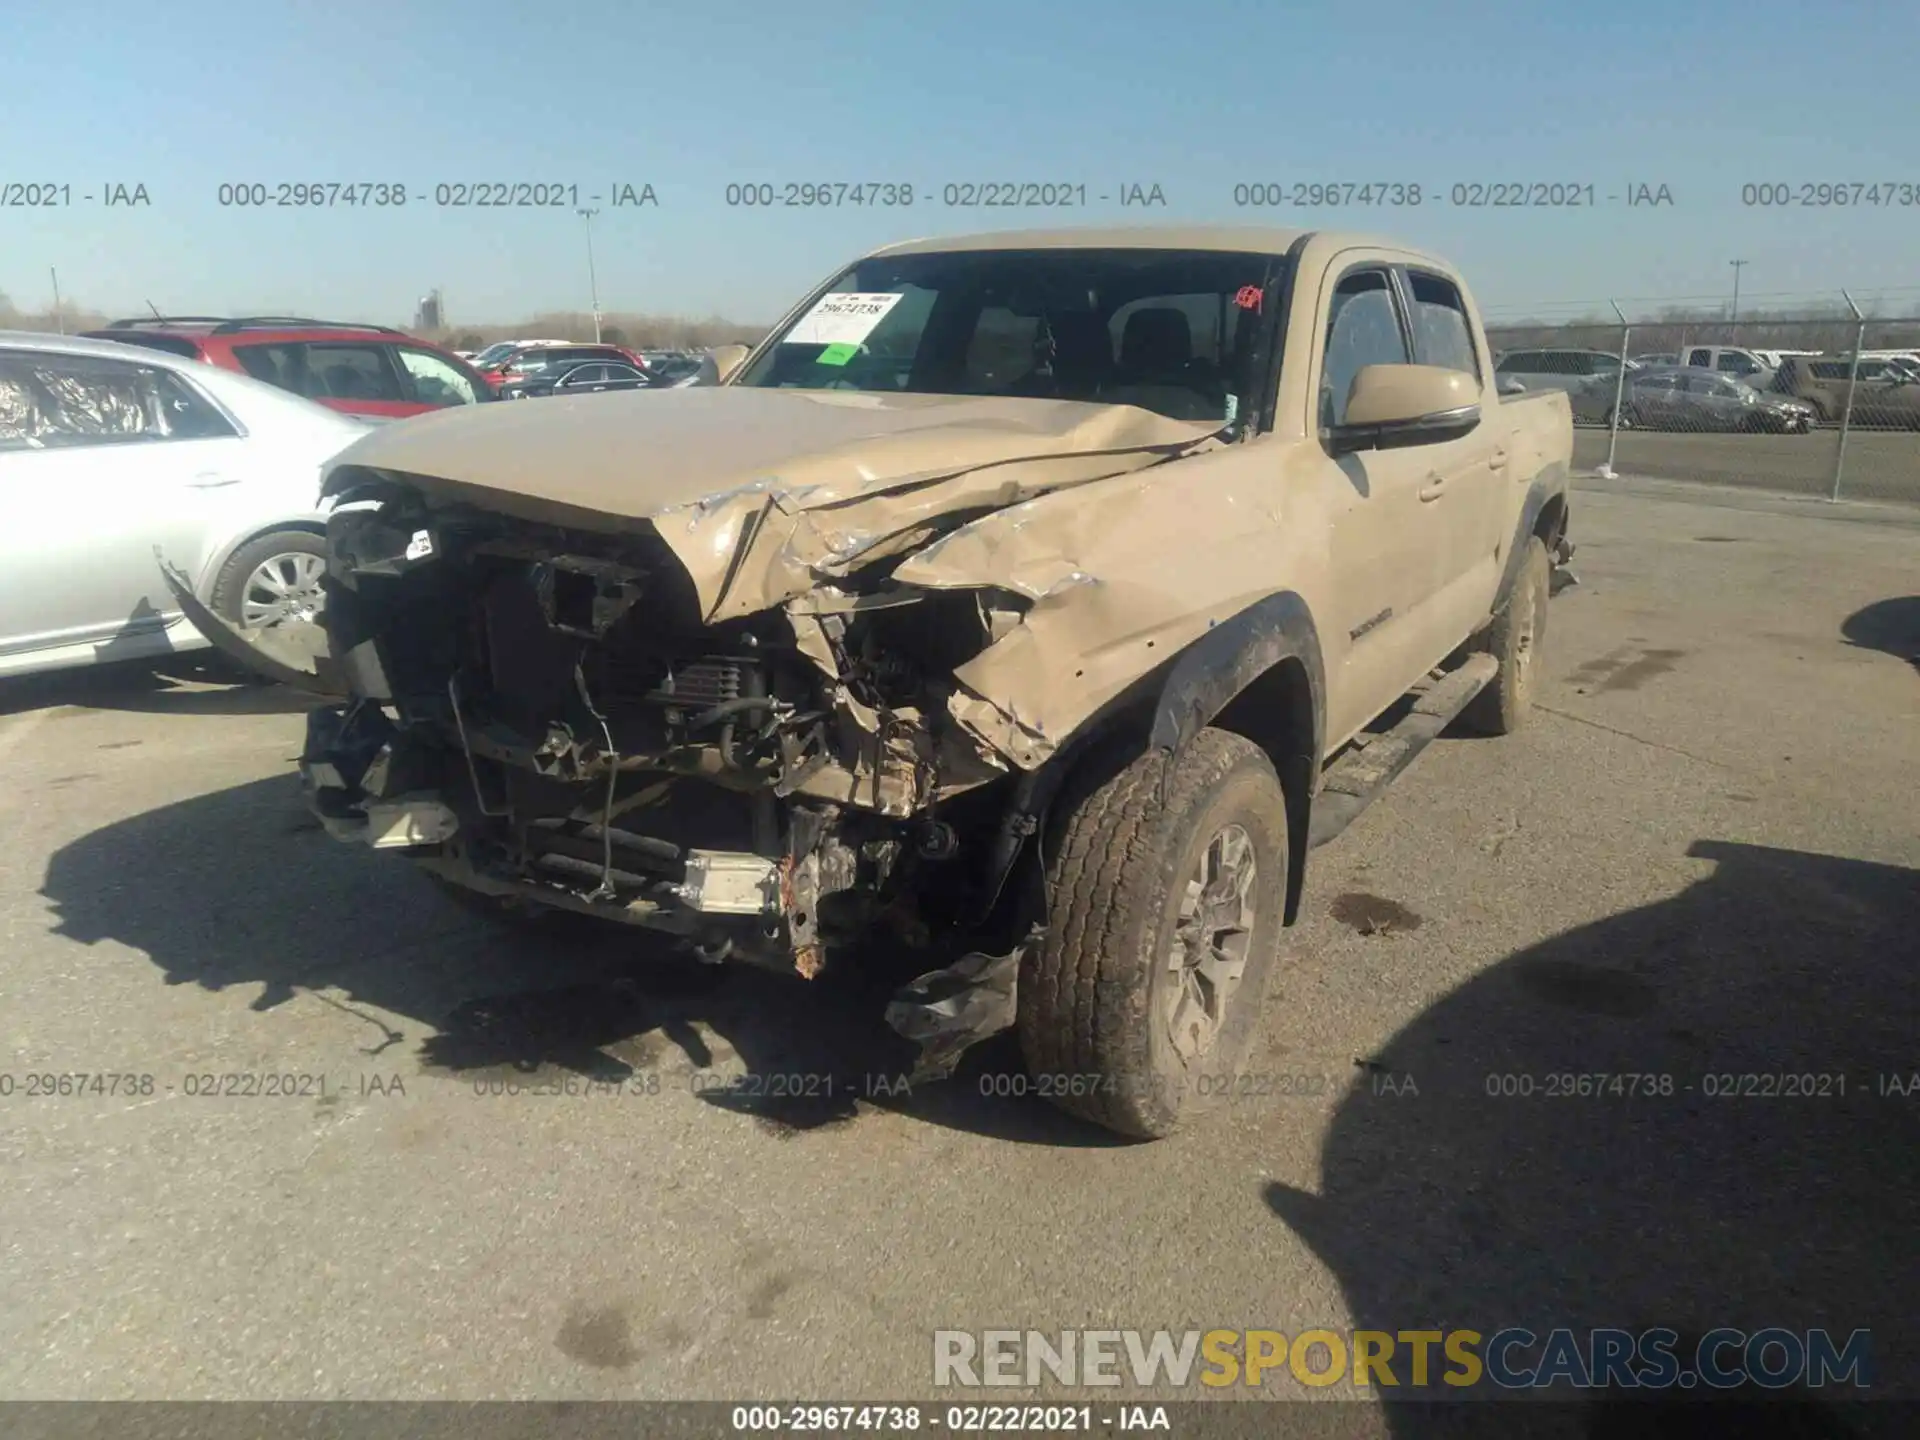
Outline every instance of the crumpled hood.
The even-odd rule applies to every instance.
[[[652,525],[688,569],[709,622],[770,608],[845,570],[913,548],[942,514],[999,509],[1051,489],[1134,470],[1207,440],[1220,424],[1176,421],[1130,406],[988,397],[756,389],[723,386],[495,403],[424,416],[371,433],[334,458],[323,489],[333,495],[366,469],[404,473],[430,504],[463,503],[534,522],[616,532]]]

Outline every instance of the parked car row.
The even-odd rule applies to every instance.
[[[1499,353],[1495,367],[1508,391],[1556,389],[1568,395],[1576,424],[1611,425],[1617,401],[1623,424],[1705,430],[1729,429],[1805,433],[1816,424],[1835,423],[1846,413],[1849,392],[1853,396],[1851,423],[1867,427],[1920,427],[1920,359],[1900,352],[1855,356],[1700,345],[1681,352],[1643,354],[1626,359],[1624,383],[1620,356],[1604,351],[1564,348],[1511,350]]]
[[[501,399],[526,399],[563,394],[579,394],[649,388],[653,382],[647,374],[629,363],[614,361],[593,361],[584,363],[574,362],[530,367],[502,385],[499,392]]]
[[[543,340],[504,342],[481,352],[475,366],[488,385],[501,394],[521,386],[550,387],[562,372],[574,366],[592,363],[609,363],[623,366],[645,376],[648,367],[642,355],[621,345]]]
[[[718,382],[712,359],[667,352],[648,362],[625,347],[553,341],[508,341],[467,358],[389,327],[292,317],[156,316],[118,321],[79,337],[0,331],[0,479],[8,504],[0,538],[9,583],[0,597],[0,676],[204,649],[208,643],[167,589],[154,555],[180,569],[196,598],[224,620],[258,631],[311,624],[322,609],[327,509],[318,496],[322,464],[377,425],[452,407],[517,399]]]

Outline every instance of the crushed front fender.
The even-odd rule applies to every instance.
[[[155,552],[164,580],[185,616],[216,650],[253,672],[300,691],[325,696],[345,696],[350,692],[345,672],[333,653],[330,637],[322,624],[296,621],[269,627],[236,626],[215,614],[195,596],[189,576]]]

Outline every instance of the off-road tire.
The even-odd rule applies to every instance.
[[[1520,728],[1530,713],[1540,670],[1542,645],[1545,635],[1551,580],[1551,569],[1546,544],[1537,536],[1528,538],[1520,572],[1507,605],[1468,646],[1469,651],[1492,654],[1500,664],[1495,676],[1458,717],[1463,728],[1486,735],[1506,735]]]
[[[327,543],[323,536],[304,530],[280,530],[258,537],[239,547],[229,559],[216,580],[211,597],[213,612],[236,626],[242,624],[242,606],[245,585],[256,568],[276,555],[294,553],[310,554],[326,559]]]
[[[1264,989],[1280,948],[1288,863],[1287,814],[1282,785],[1267,755],[1243,737],[1209,728],[1172,757],[1159,750],[1142,756],[1076,799],[1069,793],[1064,822],[1054,826],[1046,861],[1048,909],[1044,942],[1024,961],[1017,991],[1017,1032],[1035,1089],[1069,1112],[1132,1138],[1163,1138],[1197,1110],[1231,1093],[1258,1019]],[[1240,826],[1251,840],[1254,866],[1246,962],[1209,1047],[1189,1061],[1175,1049],[1164,1013],[1176,983],[1168,965],[1183,892],[1215,838],[1229,825]]]

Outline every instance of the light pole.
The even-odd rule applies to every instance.
[[[600,342],[602,330],[600,306],[598,296],[591,233],[591,219],[600,212],[597,208],[580,207],[577,213],[586,221],[586,242],[595,339],[596,343]]]
[[[1737,340],[1737,334],[1740,276],[1741,269],[1749,262],[1744,259],[1734,259],[1729,262],[1734,272],[1732,304],[1730,320],[1730,340]]]

